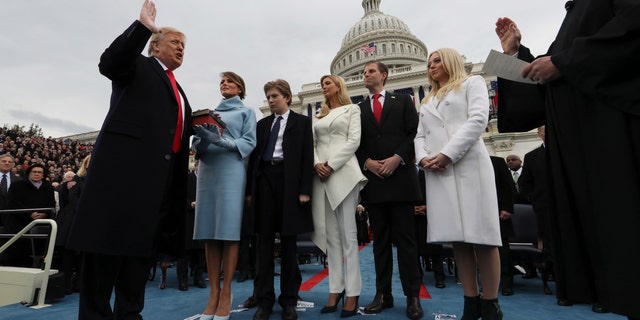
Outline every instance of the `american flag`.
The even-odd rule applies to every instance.
[[[367,45],[365,45],[359,49],[361,50],[365,53],[375,53],[376,49],[374,42],[372,42]]]

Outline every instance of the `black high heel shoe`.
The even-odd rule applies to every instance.
[[[348,310],[342,309],[341,312],[340,316],[341,318],[345,318],[354,316],[358,314],[358,308],[359,310],[358,304],[359,296],[356,296],[356,302],[354,307],[352,310]]]
[[[338,303],[342,300],[344,305],[344,300],[345,292],[344,290],[340,293],[339,293],[334,302],[334,305],[332,306],[325,305],[320,311],[320,313],[329,313],[336,312],[337,310]]]

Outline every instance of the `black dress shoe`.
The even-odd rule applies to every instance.
[[[282,312],[282,319],[285,320],[293,320],[297,319],[297,313],[294,306],[284,306]]]
[[[188,290],[188,286],[186,281],[179,281],[178,290],[181,291],[186,291]]]
[[[596,313],[608,313],[610,312],[608,308],[604,305],[599,303],[594,303],[592,306],[592,311]]]
[[[247,272],[243,272],[239,274],[237,281],[239,283],[243,282],[249,279],[249,273]]]
[[[546,295],[551,295],[553,294],[552,290],[551,290],[546,282],[544,282],[543,285],[543,290]]]
[[[199,288],[207,288],[207,287],[206,283],[202,277],[194,279],[194,285]]]
[[[572,306],[573,304],[570,300],[561,298],[559,299],[557,299],[557,304],[560,306]]]
[[[389,294],[376,293],[376,295],[371,303],[365,306],[364,313],[369,314],[376,314],[381,312],[385,309],[393,307],[393,295]]]
[[[244,308],[248,308],[249,309],[253,308],[257,306],[257,303],[253,295],[252,295],[244,301],[243,306]]]
[[[270,316],[271,312],[272,311],[261,307],[259,307],[253,317],[253,320],[268,320]]]
[[[503,288],[502,291],[502,295],[505,296],[510,296],[514,294],[513,288]]]
[[[420,319],[422,318],[424,314],[423,310],[421,306],[419,297],[407,297],[407,303],[406,314],[409,319]]]
[[[435,287],[438,288],[444,288],[446,287],[445,280],[443,279],[436,279],[435,282]]]

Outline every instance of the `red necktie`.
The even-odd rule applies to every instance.
[[[183,129],[183,125],[182,108],[180,94],[178,90],[177,84],[173,72],[168,68],[166,71],[171,83],[176,99],[178,103],[178,118],[174,138],[173,145],[172,149],[175,154],[180,150],[181,138]]]
[[[374,116],[378,124],[380,124],[380,120],[382,111],[382,106],[379,100],[377,99],[382,95],[378,93],[377,93],[373,95],[373,110]]]

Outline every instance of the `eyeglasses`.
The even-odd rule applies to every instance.
[[[36,174],[44,174],[44,172],[42,171],[31,171],[31,173]]]

